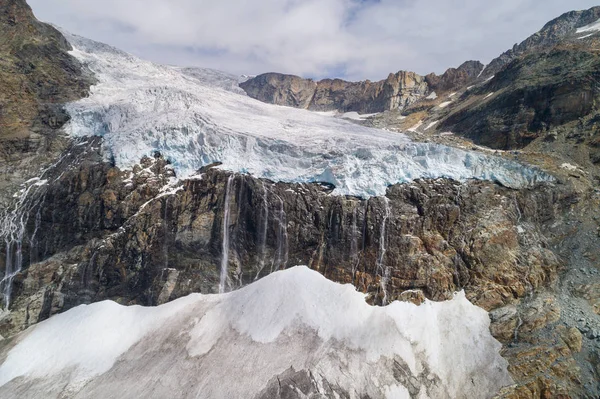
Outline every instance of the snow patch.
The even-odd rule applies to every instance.
[[[512,382],[507,370],[507,362],[500,355],[501,344],[490,335],[488,313],[471,304],[462,291],[449,301],[438,303],[427,301],[419,306],[404,302],[395,302],[385,307],[372,307],[365,302],[365,295],[357,292],[353,286],[334,283],[304,266],[274,273],[237,291],[219,295],[194,294],[154,308],[127,307],[108,301],[77,307],[34,326],[14,343],[0,369],[0,396],[16,384],[22,389],[49,389],[53,383],[56,390],[76,389],[81,397],[113,397],[110,389],[119,390],[119,384],[127,383],[127,394],[140,398],[145,389],[160,397],[156,389],[181,389],[181,397],[194,397],[200,393],[205,397],[254,397],[272,379],[292,367],[296,370],[309,370],[320,380],[355,392],[357,397],[394,397],[406,391],[394,376],[390,361],[397,360],[406,366],[404,371],[423,396],[427,385],[431,397],[487,397]],[[97,384],[92,380],[102,375]],[[24,378],[11,383],[17,377]]]
[[[436,97],[438,97],[436,92],[432,92],[425,98],[427,99],[434,100],[438,98]]]
[[[445,108],[451,104],[452,102],[452,100],[444,102],[443,102],[438,105],[438,107],[443,109],[444,108]]]
[[[420,120],[412,127],[408,129],[408,131],[415,132],[416,132],[418,128],[422,126],[423,122],[424,121]]]
[[[577,34],[594,31],[600,31],[600,20],[597,20],[597,21],[577,29],[576,32]]]
[[[581,40],[592,36],[596,34],[594,33],[590,33],[592,34],[588,34],[578,38],[578,40]]]
[[[427,131],[428,130],[437,124],[440,121],[434,121],[430,123],[429,123],[427,127],[423,130]]]
[[[561,165],[561,169],[567,170],[570,171],[576,171],[580,169],[576,166],[569,163],[564,163]]]

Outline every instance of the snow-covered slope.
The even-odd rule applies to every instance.
[[[470,304],[462,292],[450,301],[442,303],[425,302],[421,307],[408,303],[395,302],[385,307],[370,307],[352,285],[340,285],[303,266],[276,273],[237,291],[226,294],[206,296],[195,294],[155,308],[127,307],[108,302],[80,306],[34,326],[18,338],[11,350],[0,353],[6,359],[0,368],[0,397],[52,397],[103,398],[116,397],[139,398],[254,398],[266,397],[271,384],[298,384],[297,389],[310,389],[299,382],[304,371],[321,392],[335,391],[342,397],[409,398],[409,391],[416,398],[488,398],[511,381],[506,369],[507,363],[498,353],[501,346],[489,333],[489,318],[486,312]]]
[[[105,136],[106,152],[121,167],[128,167],[138,162],[141,157],[159,151],[172,161],[180,177],[185,177],[205,165],[222,161],[222,168],[275,180],[300,182],[321,181],[334,184],[337,188],[335,193],[362,196],[383,195],[388,185],[425,177],[448,177],[461,180],[472,178],[495,180],[509,186],[519,187],[551,178],[543,173],[503,159],[427,143],[411,143],[405,135],[362,127],[347,121],[307,111],[265,104],[238,93],[232,82],[233,78],[213,71],[186,69],[158,65],[144,61],[103,44],[65,33],[75,50],[71,53],[90,68],[98,80],[89,97],[68,106],[72,119],[67,128],[73,136],[101,135]]]

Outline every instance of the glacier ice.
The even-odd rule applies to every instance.
[[[326,182],[336,186],[334,193],[365,197],[385,194],[387,186],[419,178],[488,179],[512,187],[520,187],[551,179],[548,174],[505,159],[429,143],[414,143],[402,134],[363,127],[345,120],[313,112],[261,103],[240,93],[232,76],[215,71],[159,65],[142,60],[106,45],[63,32],[75,50],[70,52],[94,73],[98,82],[93,86],[89,97],[67,105],[72,119],[66,128],[72,136],[100,135],[104,137],[106,155],[120,167],[127,168],[138,162],[141,157],[159,151],[172,162],[179,177],[189,176],[205,165],[220,162],[223,169],[278,181],[297,182]]]
[[[449,301],[438,303],[427,301],[419,307],[411,303],[394,302],[384,307],[369,306],[353,286],[334,283],[307,267],[295,267],[274,273],[239,290],[224,294],[208,295],[194,294],[154,308],[135,306],[127,307],[108,301],[77,307],[34,326],[0,351],[0,356],[6,359],[0,367],[0,397],[10,397],[11,393],[19,392],[25,396],[62,397],[66,392],[71,397],[198,397],[215,398],[254,397],[272,380],[288,370],[309,370],[316,383],[341,387],[351,397],[389,397],[410,390],[419,398],[487,398],[512,381],[507,371],[507,362],[498,354],[501,346],[489,333],[489,315],[468,301],[462,292]],[[402,366],[402,376],[394,374],[394,368]]]

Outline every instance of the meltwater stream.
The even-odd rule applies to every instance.
[[[389,277],[389,267],[385,266],[384,262],[387,249],[386,242],[386,229],[390,216],[391,212],[389,200],[387,197],[381,197],[384,204],[384,212],[383,219],[380,226],[379,252],[377,262],[377,273],[380,278],[380,284],[383,294],[382,304],[385,306],[387,303],[387,287],[386,287]]]
[[[229,254],[229,236],[230,214],[230,194],[233,181],[235,177],[234,175],[230,175],[226,184],[223,217],[223,228],[222,251],[222,257],[220,274],[219,293],[224,293],[227,277]]]
[[[41,219],[41,208],[45,199],[44,192],[47,181],[36,178],[25,183],[24,186],[17,195],[17,199],[12,207],[5,209],[0,218],[0,239],[4,241],[5,249],[5,268],[4,275],[0,281],[0,291],[2,294],[4,309],[8,310],[10,306],[14,278],[22,271],[23,265],[23,244],[26,240],[30,240],[30,247],[34,245],[36,241]],[[26,232],[28,224],[32,214],[35,214],[35,223],[34,230],[30,237],[26,237]]]

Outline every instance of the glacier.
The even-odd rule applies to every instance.
[[[5,359],[0,368],[0,397],[106,397],[265,398],[270,384],[292,384],[293,378],[285,379],[286,374],[305,371],[322,394],[333,390],[331,397],[363,398],[488,398],[512,381],[507,371],[507,363],[499,354],[501,344],[490,335],[488,314],[468,301],[462,291],[449,301],[438,303],[427,301],[419,306],[403,302],[394,302],[384,307],[369,306],[353,286],[334,283],[306,266],[279,271],[234,292],[210,295],[194,294],[157,307],[122,306],[110,301],[79,306],[33,326],[0,350],[0,357]]]
[[[246,96],[238,86],[237,77],[212,70],[161,65],[142,60],[112,47],[62,31],[73,48],[72,54],[95,75],[97,81],[87,98],[68,104],[67,109],[72,118],[65,129],[74,137],[103,135],[105,156],[121,168],[128,168],[139,162],[142,156],[158,152],[171,161],[179,178],[190,176],[203,166],[220,162],[222,169],[277,181],[292,182],[325,182],[335,186],[334,194],[366,197],[385,194],[387,186],[422,178],[483,179],[498,182],[506,186],[517,188],[552,180],[551,176],[541,171],[506,159],[431,143],[413,142],[404,134],[369,128],[336,117],[313,112],[261,103]]]

